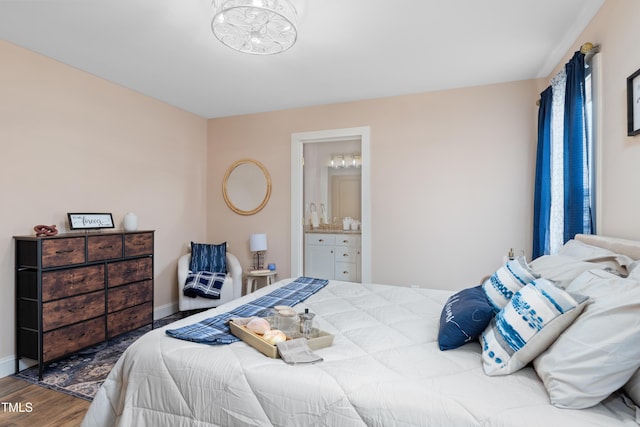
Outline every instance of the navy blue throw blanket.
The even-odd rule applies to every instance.
[[[165,330],[168,336],[188,341],[207,344],[228,344],[241,340],[232,334],[227,323],[229,319],[239,317],[248,317],[253,316],[265,309],[279,305],[294,306],[316,293],[328,284],[328,280],[304,277],[300,277],[292,282],[265,295],[232,310],[194,324],[175,329]]]
[[[220,299],[220,291],[226,278],[226,273],[220,273],[214,272],[203,271],[194,273],[189,272],[183,290],[183,295],[194,298],[198,297],[198,296],[211,299]]]

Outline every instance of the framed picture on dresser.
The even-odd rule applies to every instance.
[[[97,229],[114,228],[113,218],[111,213],[67,213],[68,216],[69,226],[71,230],[84,229]]]

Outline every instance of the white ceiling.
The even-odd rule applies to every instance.
[[[212,13],[210,0],[0,0],[0,35],[3,39],[206,118],[218,117],[454,88],[546,77],[561,60],[605,0],[293,0],[299,9],[298,42],[286,52],[272,56],[256,56],[235,52],[218,42],[209,30]]]

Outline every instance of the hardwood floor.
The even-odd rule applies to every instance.
[[[79,426],[90,404],[88,401],[59,392],[47,389],[13,377],[0,378],[0,427],[43,427],[47,426],[64,427],[74,427]]]

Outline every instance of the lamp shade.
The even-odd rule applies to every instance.
[[[266,251],[267,249],[267,238],[266,234],[253,234],[251,235],[250,236],[250,251],[254,252],[261,251]]]

